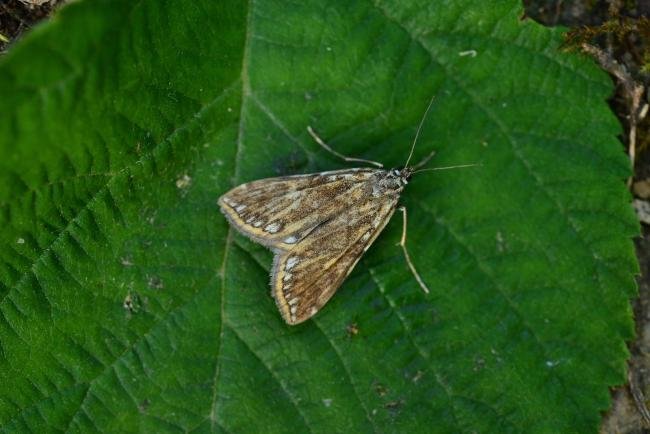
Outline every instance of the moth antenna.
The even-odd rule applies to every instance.
[[[423,115],[418,127],[409,155],[405,164],[404,167],[408,167],[409,162],[412,157],[416,143],[425,120],[435,98],[435,94],[431,99]]]
[[[379,168],[383,168],[383,164],[370,160],[362,159],[358,158],[348,157],[338,152],[333,149],[322,140],[314,131],[311,126],[307,126],[307,130],[314,140],[322,147],[329,152],[347,162],[361,162],[371,164]]]
[[[458,168],[466,168],[471,167],[482,166],[482,164],[480,163],[475,163],[473,164],[458,165],[432,168],[423,169],[417,170],[412,172],[411,175],[422,172],[427,171],[436,171],[453,169]]]
[[[407,217],[406,207],[402,206],[398,208],[403,213],[403,230],[401,239],[399,244],[403,251],[407,264],[419,285],[426,294],[429,294],[430,291],[418,273],[413,264],[406,248]]]

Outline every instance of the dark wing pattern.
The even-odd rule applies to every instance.
[[[290,324],[298,324],[315,315],[329,300],[352,270],[363,254],[381,232],[394,212],[398,197],[381,200],[369,196],[365,202],[357,204],[353,208],[339,214],[316,228],[293,247],[287,250],[279,251],[274,260],[271,285],[273,294],[279,309],[286,322]]]
[[[220,208],[232,225],[248,237],[272,249],[275,253],[271,280],[272,292],[284,320],[290,324],[298,324],[308,319],[318,312],[332,296],[388,222],[396,207],[399,195],[374,194],[377,178],[386,172],[376,169],[347,169],[338,171],[259,180],[238,186],[222,196],[219,200]]]
[[[362,188],[377,170],[371,169],[349,169],[343,170],[304,175],[264,179],[243,184],[234,188],[219,198],[218,203],[222,211],[232,225],[245,235],[257,242],[276,250],[290,248],[316,227],[349,208],[351,198],[362,195]]]

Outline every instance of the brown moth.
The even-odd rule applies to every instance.
[[[237,230],[254,241],[270,248],[275,253],[271,278],[272,294],[284,320],[291,325],[299,324],[313,316],[326,304],[384,228],[396,209],[401,193],[412,175],[432,157],[432,153],[412,168],[408,165],[423,122],[430,107],[430,102],[418,128],[410,154],[403,169],[384,170],[380,163],[343,156],[330,148],[308,126],[308,131],[321,146],[347,161],[359,161],[373,164],[378,168],[356,168],[257,180],[237,186],[219,198],[218,203],[224,215]],[[404,217],[403,233],[400,243],[410,269],[423,290],[428,293],[428,289],[414,268],[405,246],[406,210],[401,206]]]

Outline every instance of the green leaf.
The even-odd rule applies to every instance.
[[[624,183],[630,166],[616,138],[621,128],[605,103],[613,85],[588,59],[560,51],[561,33],[520,18],[520,1],[362,1],[252,2],[96,0],[73,2],[15,46],[0,62],[0,378],[0,423],[4,431],[136,432],[594,432],[609,401],[608,387],[625,381],[626,340],[634,335],[628,299],[634,295],[637,267],[630,238],[638,232]],[[283,323],[268,290],[271,253],[229,229],[215,202],[222,193],[242,182],[265,177],[347,167],[320,149],[305,132],[309,124],[339,152],[396,166],[403,165],[419,119],[432,95],[436,97],[416,149],[415,161],[436,148],[435,166],[480,163],[480,167],[415,175],[402,198],[409,211],[408,244],[413,261],[432,290],[428,297],[420,290],[396,245],[402,227],[398,214],[329,304],[313,320],[293,328]]]

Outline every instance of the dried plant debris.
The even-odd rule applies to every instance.
[[[640,180],[633,183],[632,188],[633,194],[637,197],[641,199],[646,199],[650,198],[650,179],[646,178],[647,179]]]
[[[26,31],[42,20],[48,17],[58,6],[63,4],[66,0],[2,0],[0,3],[0,54],[6,50],[10,44],[21,36]]]
[[[638,199],[635,199],[633,203],[634,208],[637,214],[639,221],[646,224],[650,224],[650,202]]]

